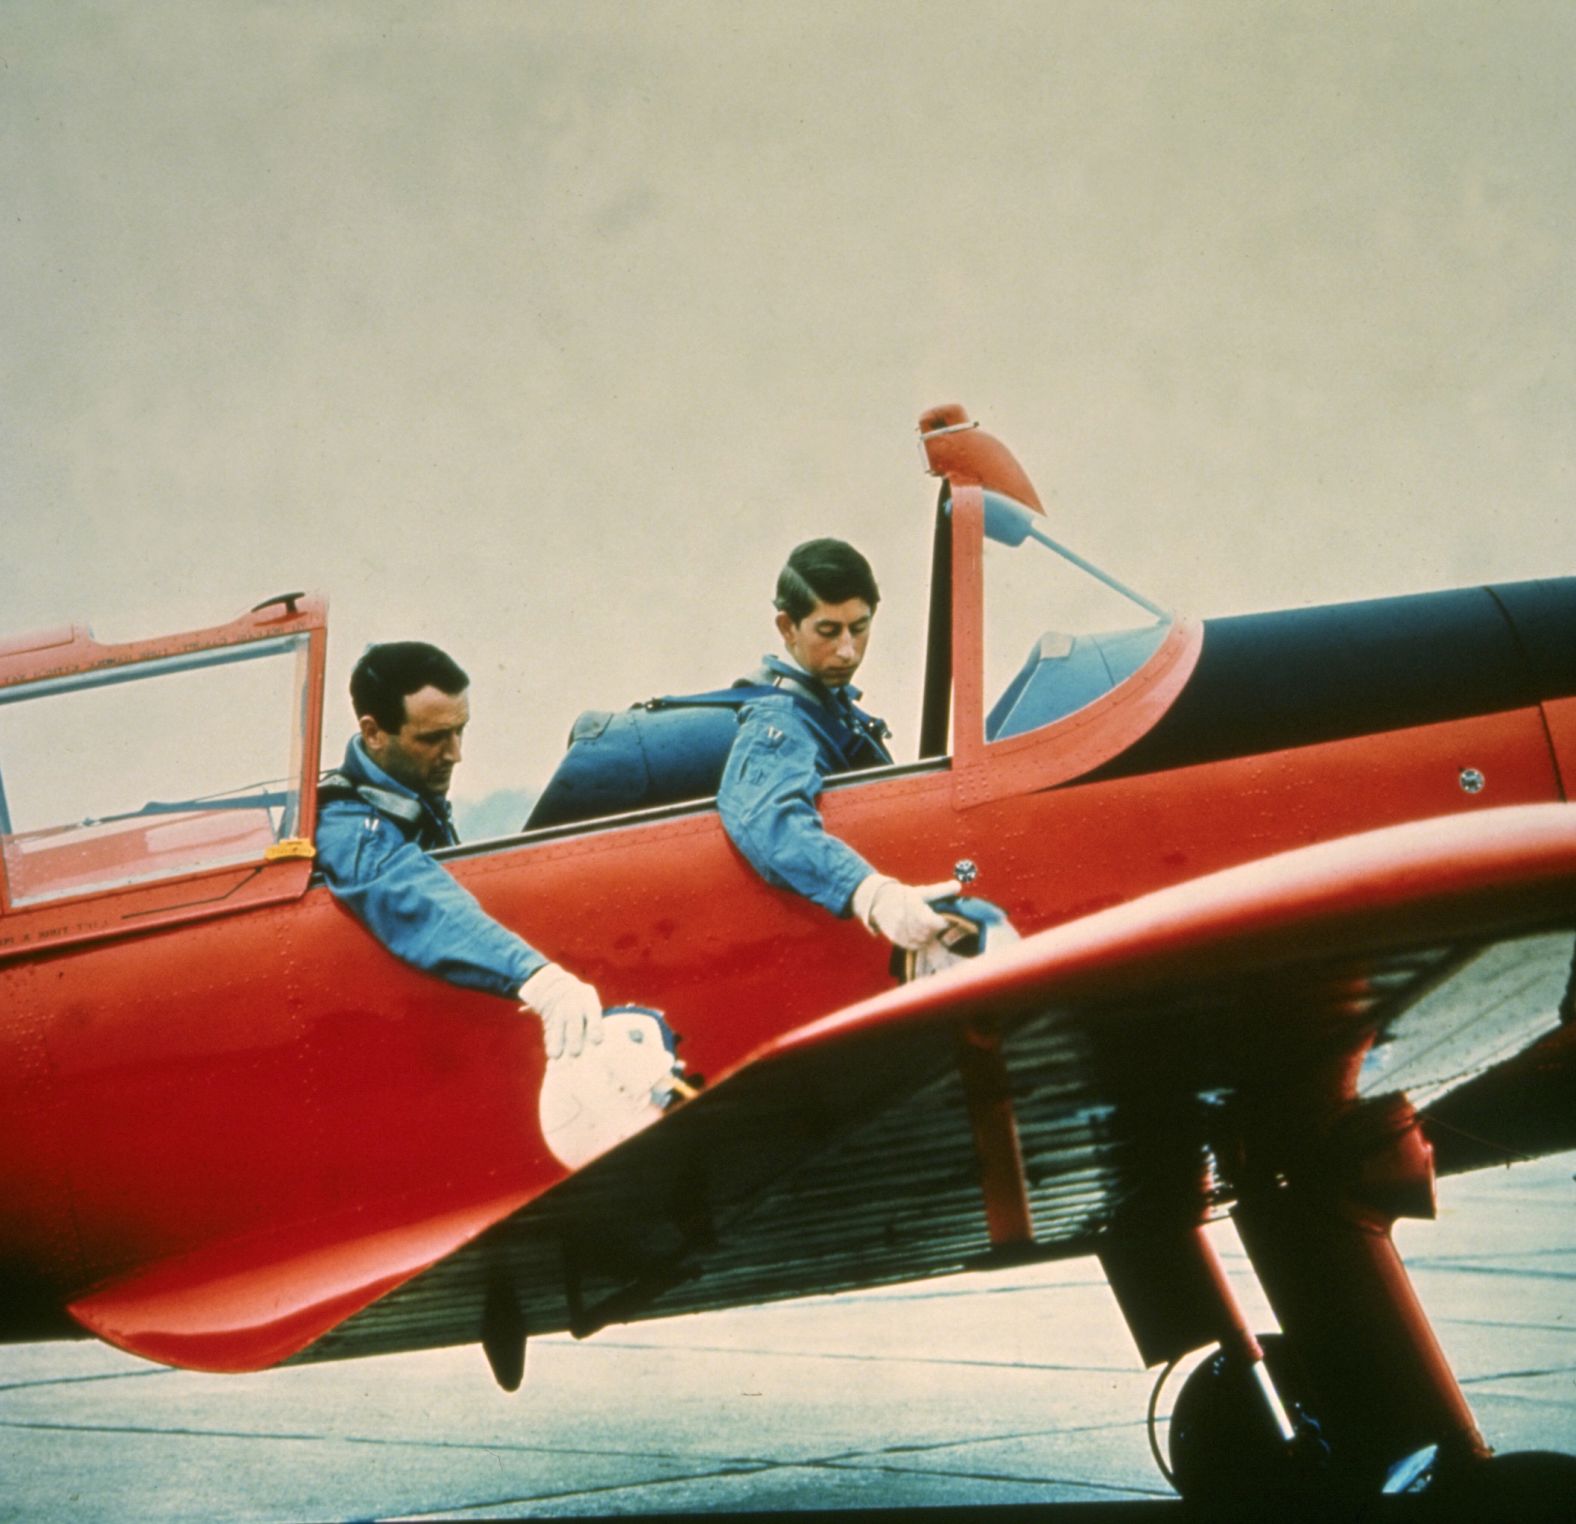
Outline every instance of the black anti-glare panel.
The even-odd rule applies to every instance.
[[[1199,662],[1181,694],[1149,734],[1079,782],[1129,776],[1517,709],[1576,691],[1576,577],[1543,582],[1461,590],[1207,620]]]

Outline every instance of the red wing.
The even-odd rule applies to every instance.
[[[69,1311],[80,1323],[105,1341],[148,1359],[192,1369],[232,1372],[261,1369],[280,1362],[414,1275],[455,1252],[520,1204],[518,1196],[462,1205],[404,1202],[405,1220],[372,1222],[362,1214],[340,1222],[321,1221],[309,1242],[295,1224],[276,1243],[249,1238],[215,1245],[146,1267],[70,1304]]]
[[[994,956],[854,1005],[769,1045],[693,1100],[344,1322],[295,1358],[328,1358],[474,1341],[503,1298],[531,1333],[571,1329],[984,1267],[1006,1257],[1086,1253],[1137,1202],[1202,1213],[1211,1202],[1205,1147],[1212,1109],[1233,1104],[1299,1107],[1311,1072],[1364,1053],[1363,1089],[1446,1089],[1550,1029],[1568,975],[1576,913],[1576,809],[1558,805],[1510,808],[1407,825],[1306,848],[1190,882],[1030,937]],[[988,1224],[975,1128],[982,1102],[976,1083],[972,1118],[958,1058],[996,1030],[1020,1153],[1033,1242],[1003,1248]]]

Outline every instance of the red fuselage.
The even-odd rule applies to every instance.
[[[269,864],[269,894],[226,875],[6,909],[0,955],[0,1294],[11,1338],[67,1333],[66,1304],[141,1267],[266,1234],[316,1241],[325,1222],[355,1221],[360,1232],[444,1205],[527,1202],[567,1173],[541,1142],[535,1106],[544,1066],[539,1029],[509,1002],[459,990],[406,968],[374,941],[295,860]],[[884,871],[916,883],[945,879],[963,858],[979,867],[975,886],[1026,934],[1264,854],[1403,821],[1562,798],[1576,773],[1576,704],[1563,669],[1522,626],[1576,621],[1576,581],[1542,584],[1520,601],[1480,591],[1207,624],[1177,623],[1139,671],[1078,713],[998,742],[984,739],[980,669],[979,525],[966,476],[952,480],[950,755],[837,782],[821,799],[826,825]],[[770,1040],[890,984],[886,944],[757,878],[725,838],[714,809],[703,804],[455,849],[445,859],[493,916],[596,985],[605,1000],[659,1007],[679,1034],[688,1070],[716,1083]],[[113,913],[160,895],[144,925]],[[1436,643],[1440,672],[1413,669]]]

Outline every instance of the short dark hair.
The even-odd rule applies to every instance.
[[[469,687],[469,676],[442,650],[425,642],[405,641],[369,645],[351,673],[349,689],[356,717],[370,715],[383,731],[397,733],[406,720],[405,698],[430,685],[453,697]]]
[[[810,614],[817,603],[839,604],[854,598],[864,599],[874,613],[878,605],[880,595],[871,567],[861,553],[845,542],[831,538],[818,538],[801,544],[794,548],[779,574],[774,605],[797,624]]]

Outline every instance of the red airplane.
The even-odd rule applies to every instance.
[[[963,875],[1017,930],[986,929],[982,955],[896,983],[881,942],[757,878],[725,837],[710,798],[544,827],[438,854],[495,917],[620,1001],[665,1012],[696,1085],[653,1076],[597,1095],[555,1092],[536,1027],[507,1002],[454,988],[400,964],[328,895],[311,863],[327,628],[323,604],[294,593],[215,629],[113,647],[72,626],[0,646],[0,1339],[99,1338],[155,1362],[223,1372],[480,1341],[502,1386],[519,1385],[527,1336],[1058,1257],[1098,1255],[1146,1365],[1219,1345],[1178,1391],[1164,1470],[1184,1496],[1212,1499],[1311,1484],[1354,1493],[1572,1466],[1569,1456],[1490,1457],[1390,1240],[1397,1217],[1431,1215],[1435,1172],[1576,1147],[1576,1025],[1571,1016],[1576,834],[1576,577],[1201,621],[1165,612],[1061,545],[1013,455],[953,406],[921,418],[927,468],[940,478],[918,761],[834,779],[821,799],[828,828],[910,883]],[[1235,1304],[1203,1226],[1229,1210],[1282,1330],[1258,1340]],[[591,1141],[554,1137],[578,1106]]]

